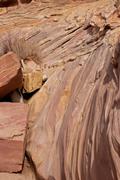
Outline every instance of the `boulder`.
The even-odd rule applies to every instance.
[[[18,172],[22,170],[23,163],[25,150],[26,138],[27,123],[28,107],[26,104],[20,103],[5,103],[1,102],[0,105],[0,172]]]
[[[34,61],[30,60],[26,60],[28,61],[22,61],[22,65],[23,69],[22,67],[23,75],[23,87],[25,91],[25,92],[30,93],[38,89],[42,86],[42,73],[39,65],[37,65]]]
[[[22,76],[21,65],[19,60],[15,53],[11,52],[8,53],[0,57],[0,98],[2,98],[9,93],[22,86]]]

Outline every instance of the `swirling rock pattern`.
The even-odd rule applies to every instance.
[[[63,179],[77,179],[94,180],[103,179],[108,180],[119,179],[119,168],[120,164],[119,155],[119,122],[119,101],[118,97],[119,91],[118,85],[119,81],[118,69],[114,68],[111,62],[111,53],[109,48],[103,45],[89,56],[85,65],[81,66],[76,62],[66,66],[66,70],[59,73],[51,78],[47,85],[47,90],[51,89],[46,98],[46,102],[37,102],[37,105],[33,108],[37,108],[37,112],[41,109],[37,116],[37,120],[33,128],[30,139],[28,150],[36,167],[37,173],[46,179],[53,177],[58,180]],[[58,84],[53,90],[52,82],[56,80]],[[43,93],[39,92],[39,98],[42,99]],[[31,106],[36,102],[31,100]]]
[[[27,139],[27,147],[26,152],[30,167],[29,171],[23,171],[22,173],[12,177],[24,179],[30,179],[61,180],[120,180],[120,131],[119,122],[120,124],[119,103],[120,94],[119,91],[119,82],[120,68],[119,55],[120,39],[119,41],[120,29],[119,2],[112,0],[88,1],[77,1],[61,5],[57,1],[39,2],[34,2],[24,7],[12,11],[8,9],[8,14],[1,15],[0,22],[1,43],[0,50],[1,55],[10,49],[17,53],[21,58],[36,53],[39,58],[39,62],[41,66],[43,73],[47,75],[48,79],[37,94],[32,97],[29,102],[30,109],[29,118],[29,129]],[[0,176],[7,179],[7,175],[0,174]],[[8,30],[6,33],[6,26]],[[24,168],[26,170],[26,164]],[[34,176],[29,176],[31,174]]]

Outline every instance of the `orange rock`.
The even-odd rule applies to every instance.
[[[29,60],[25,62],[23,60],[22,63],[23,81],[23,87],[25,91],[25,92],[29,93],[33,92],[38,89],[42,86],[42,81],[43,79],[41,70],[39,65],[37,65],[34,61],[30,60]]]
[[[0,172],[18,172],[22,170],[23,160],[24,160],[25,146],[26,133],[27,125],[27,121],[28,107],[26,104],[20,103],[0,103]]]
[[[6,54],[1,57],[0,58],[0,98],[4,97],[6,95],[12,91],[16,89],[21,87],[22,85],[22,74],[20,62],[17,56],[12,52],[10,52]]]

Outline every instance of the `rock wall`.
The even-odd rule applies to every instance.
[[[120,59],[119,54],[120,40],[119,42],[120,29],[119,2],[112,0],[100,0],[93,2],[74,2],[61,6],[54,3],[44,3],[34,2],[28,5],[11,11],[8,7],[8,13],[0,16],[0,33],[1,39],[0,54],[4,54],[7,51],[11,50],[17,53],[20,57],[27,54],[32,54],[33,51],[26,47],[32,47],[31,49],[35,49],[43,74],[47,75],[48,79],[41,88],[28,102],[30,108],[29,119],[29,129],[27,139],[27,146],[26,153],[30,169],[26,172],[26,163],[22,173],[11,176],[11,178],[31,179],[60,180],[120,180],[120,155],[119,150],[120,142],[119,125],[120,121],[119,106],[119,100],[120,96],[119,89],[119,77]],[[7,174],[0,174],[1,177],[7,178]]]

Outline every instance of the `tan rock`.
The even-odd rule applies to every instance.
[[[0,172],[18,172],[22,170],[23,163],[25,150],[26,138],[27,123],[28,107],[26,104],[20,103],[0,103]]]
[[[0,8],[0,15],[3,14],[7,13],[7,9],[5,8]]]
[[[0,58],[0,98],[4,97],[6,95],[16,89],[21,87],[22,85],[22,79],[23,81],[22,76],[21,65],[19,60],[17,56],[12,52],[10,52],[6,54],[1,57]]]
[[[25,91],[25,92],[30,93],[38,89],[42,86],[42,73],[40,67],[33,61],[25,61],[27,62],[22,61],[23,71],[23,87]]]

